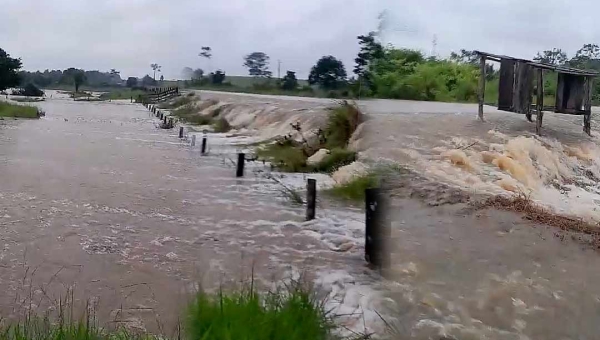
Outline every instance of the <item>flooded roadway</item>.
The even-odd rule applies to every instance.
[[[143,106],[124,102],[89,103],[60,99],[56,97],[39,104],[47,113],[41,120],[5,120],[0,122],[0,215],[0,287],[4,292],[0,298],[0,310],[5,317],[16,317],[29,308],[39,311],[53,310],[72,288],[76,302],[85,305],[85,299],[90,300],[101,322],[117,322],[152,331],[172,332],[191,291],[200,286],[209,290],[248,278],[254,272],[256,280],[266,285],[302,273],[324,293],[330,293],[329,305],[341,314],[364,312],[367,320],[374,320],[372,301],[378,294],[372,288],[379,278],[365,268],[362,250],[364,218],[361,210],[333,208],[323,202],[316,221],[304,222],[304,209],[290,204],[282,195],[279,185],[248,170],[245,179],[235,179],[235,169],[217,154],[201,157],[199,150],[178,139],[175,130],[160,130],[155,127],[156,121]],[[361,330],[363,318],[347,317],[341,321],[348,327]]]

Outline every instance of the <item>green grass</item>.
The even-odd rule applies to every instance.
[[[181,107],[189,104],[197,100],[199,100],[199,96],[198,98],[193,94],[195,93],[189,93],[193,95],[191,96],[188,94],[187,96],[179,97],[174,100],[159,105],[159,108],[166,109],[173,109]]]
[[[38,118],[38,108],[34,106],[24,105],[18,105],[5,102],[0,102],[0,117],[5,117],[28,118]]]
[[[217,294],[197,293],[184,310],[183,317],[177,333],[171,339],[208,340],[232,340],[236,339],[251,340],[317,340],[336,339],[332,333],[334,329],[333,319],[324,308],[324,301],[317,299],[315,293],[298,282],[287,284],[282,288],[262,293],[258,293],[253,280],[240,288],[227,292],[220,290]],[[36,317],[33,311],[27,311],[20,321],[10,321],[3,319],[0,328],[0,340],[115,340],[170,339],[158,334],[154,335],[143,331],[131,332],[122,327],[117,327],[108,322],[107,327],[99,327],[93,311],[85,313],[84,317],[75,320],[67,305],[62,300],[55,317],[51,318],[45,311],[44,317]]]
[[[344,100],[340,105],[332,109],[329,114],[327,125],[324,132],[325,140],[326,138],[324,147],[328,149],[342,148],[346,148],[353,134],[363,120],[363,115],[356,106]]]
[[[227,120],[224,118],[223,117],[216,119],[213,123],[213,127],[215,132],[219,133],[223,133],[227,132],[231,130],[231,127]]]
[[[356,160],[356,152],[345,149],[336,148],[331,150],[330,149],[330,154],[325,157],[321,162],[311,167],[313,171],[317,172],[321,172],[330,173],[335,171],[339,168],[346,165],[350,164]]]
[[[366,175],[358,177],[345,184],[338,185],[326,190],[325,193],[333,197],[344,200],[360,202],[358,201],[364,201],[365,197],[365,190],[369,188],[374,188],[378,186],[378,177],[375,173],[371,173]]]
[[[109,92],[103,93],[100,96],[101,99],[106,100],[130,100],[132,97],[134,100],[138,98],[138,96],[143,96],[146,94],[145,92],[140,90],[122,89],[116,89],[118,90],[113,90]]]
[[[186,326],[188,339],[225,340],[241,339],[248,340],[321,340],[330,339],[330,332],[332,325],[321,305],[310,292],[294,285],[284,291],[272,292],[261,295],[251,287],[230,295],[225,295],[222,291],[216,296],[210,296],[203,294],[198,294],[195,300],[189,306],[187,311]]]
[[[267,145],[257,150],[257,156],[261,159],[268,161],[276,168],[282,171],[291,172],[305,172],[309,171],[306,162],[308,157],[304,153],[300,147],[291,141],[286,141],[284,142],[278,142]]]

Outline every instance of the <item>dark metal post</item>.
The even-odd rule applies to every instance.
[[[242,177],[244,176],[244,172],[245,154],[243,153],[239,153],[238,156],[237,169],[236,173],[236,177]]]
[[[481,121],[484,121],[484,113],[483,113],[485,93],[486,69],[486,58],[484,55],[480,55],[480,75],[478,91],[478,116]]]
[[[317,195],[316,188],[316,179],[308,179],[307,182],[307,201],[306,216],[306,220],[309,221],[315,219],[316,211],[316,199]]]
[[[201,147],[201,153],[204,154],[206,153],[207,139],[207,137],[205,136],[203,136]]]
[[[166,127],[167,124],[167,116],[165,115],[163,115],[163,122]]]
[[[180,127],[179,132],[179,138],[182,139],[183,137],[184,131],[184,127]]]
[[[387,246],[390,235],[390,227],[384,218],[385,208],[384,198],[379,188],[365,189],[366,207],[365,251],[365,258],[367,262],[379,269],[385,269],[389,268],[390,260],[390,254]]]

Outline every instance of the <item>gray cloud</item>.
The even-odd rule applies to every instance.
[[[437,36],[437,54],[444,56],[459,48],[478,49],[530,58],[539,50],[560,47],[572,54],[585,43],[600,41],[600,32],[594,28],[596,3],[589,0],[548,0],[544,1],[512,0],[271,0],[180,0],[167,2],[162,0],[55,0],[51,1],[29,0],[0,0],[0,10],[4,14],[0,24],[0,46],[14,56],[21,57],[27,70],[62,69],[73,67],[106,70],[113,68],[121,70],[124,76],[150,74],[150,63],[157,62],[163,66],[163,72],[168,79],[178,77],[183,67],[220,68],[233,75],[245,75],[242,56],[254,51],[262,51],[271,56],[271,69],[276,73],[278,60],[282,60],[282,72],[293,69],[301,77],[306,77],[311,67],[319,57],[330,54],[342,59],[350,74],[357,49],[356,36],[377,28],[377,14],[387,8],[389,16],[383,38],[385,42],[404,47],[417,48],[428,54],[433,50],[432,37]],[[200,46],[212,46],[214,56],[210,64],[198,57]]]

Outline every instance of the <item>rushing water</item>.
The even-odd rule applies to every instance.
[[[329,293],[329,306],[341,314],[364,313],[368,326],[377,321],[373,304],[378,294],[373,288],[379,278],[365,267],[362,253],[364,217],[360,209],[336,208],[322,199],[316,221],[304,222],[304,208],[292,205],[285,199],[280,185],[262,175],[266,167],[250,164],[243,179],[235,179],[235,169],[228,159],[234,159],[235,146],[226,146],[227,138],[209,136],[210,155],[201,156],[199,139],[195,148],[177,138],[177,130],[161,130],[156,127],[157,120],[142,106],[121,101],[96,103],[75,102],[53,93],[53,98],[39,104],[47,113],[41,120],[5,120],[0,122],[0,212],[0,287],[4,292],[0,298],[0,310],[5,317],[16,317],[29,307],[38,311],[52,310],[73,289],[76,302],[88,299],[102,322],[115,321],[134,327],[169,333],[173,330],[190,292],[200,286],[209,290],[254,275],[258,282],[268,285],[301,273],[322,292]],[[339,320],[346,326],[361,331],[364,318],[350,315]],[[279,181],[303,185],[305,177],[290,175]]]
[[[600,170],[600,153],[597,124],[593,123],[593,138],[582,133],[582,117],[548,113],[544,118],[543,137],[535,136],[535,124],[527,122],[524,116],[486,108],[486,122],[476,120],[477,105],[379,101],[371,104],[373,111],[380,114],[370,121],[361,149],[371,158],[391,160],[413,170],[410,174],[398,175],[397,181],[389,180],[394,197],[390,213],[392,224],[392,271],[387,282],[390,296],[396,303],[395,324],[403,338],[430,339],[597,339],[600,332],[600,272],[596,269],[600,264],[599,252],[587,244],[587,238],[528,221],[516,214],[489,209],[474,210],[463,203],[465,196],[510,195],[519,192],[555,212],[585,219],[593,223],[599,221],[600,188],[597,181]]]

